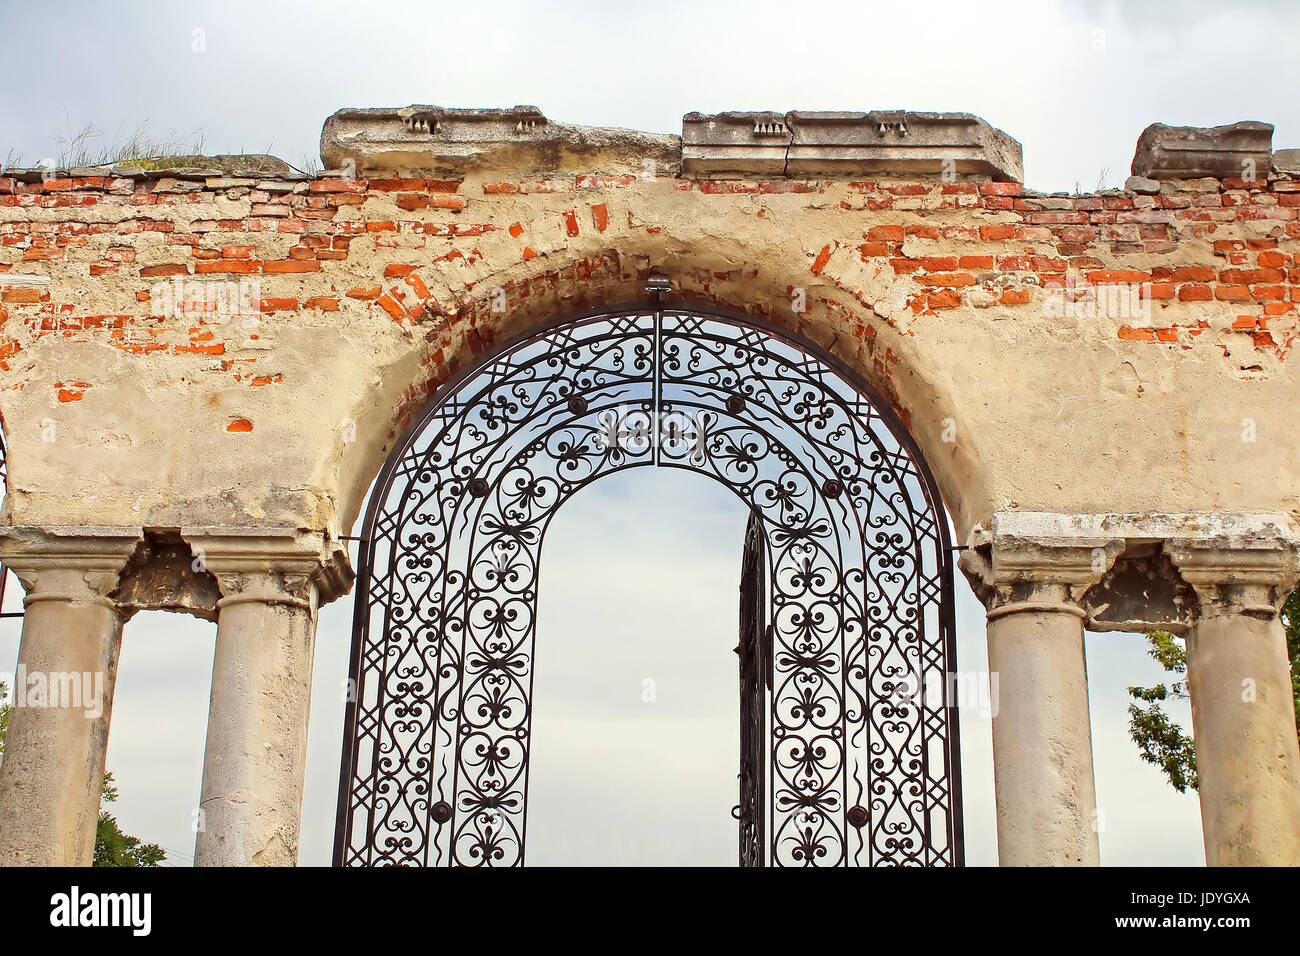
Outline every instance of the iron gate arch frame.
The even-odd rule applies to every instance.
[[[447,401],[502,358],[559,330],[599,320],[626,317],[653,317],[656,324],[653,402],[662,403],[658,377],[662,357],[657,332],[664,315],[695,317],[742,329],[751,329],[813,359],[857,393],[906,456],[935,525],[938,588],[937,621],[946,679],[956,674],[955,596],[951,538],[946,505],[928,462],[911,433],[890,403],[853,366],[797,331],[768,318],[725,307],[660,294],[653,298],[567,311],[533,327],[517,333],[457,371],[430,396],[390,449],[371,487],[359,544],[349,669],[350,692],[346,704],[334,843],[333,866],[345,866],[351,830],[351,803],[359,758],[357,713],[361,696],[362,653],[370,622],[376,523],[403,462]],[[952,866],[964,866],[964,831],[958,706],[946,697],[952,681],[946,680],[943,701],[947,796],[947,844]],[[660,462],[657,449],[653,461],[639,463],[692,470],[725,484],[724,479],[673,461]],[[549,520],[572,493],[553,506],[538,536],[538,556]],[[598,472],[575,491],[611,472]],[[727,485],[747,505],[751,504],[733,486]],[[467,490],[460,495],[461,504],[472,495]],[[531,675],[527,705],[531,712]],[[530,651],[536,625],[530,627]],[[519,864],[524,861],[521,835]],[[775,760],[774,744],[768,760]],[[636,464],[612,469],[618,472]],[[389,558],[396,562],[397,550]]]

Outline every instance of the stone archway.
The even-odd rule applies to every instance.
[[[363,533],[351,672],[355,694],[347,715],[336,844],[336,864],[509,865],[524,861],[538,567],[549,518],[578,490],[612,472],[646,465],[693,469],[727,486],[749,506],[765,561],[765,621],[771,736],[758,744],[771,787],[756,799],[769,840],[748,861],[778,865],[961,864],[961,809],[955,709],[945,693],[954,667],[953,592],[947,520],[935,483],[906,431],[879,396],[818,347],[743,314],[649,303],[639,307],[594,310],[521,337],[444,388],[400,441],[378,481]]]

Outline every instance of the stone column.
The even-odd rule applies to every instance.
[[[999,534],[996,520],[993,531],[963,554],[961,563],[987,606],[990,679],[994,688],[993,747],[999,861],[1002,866],[1075,866],[1099,864],[1098,831],[1083,632],[1085,614],[1079,603],[1084,592],[1101,578],[1123,545],[1112,539],[1074,540],[1065,545],[1010,533]]]
[[[3,540],[4,559],[27,590],[17,670],[11,681],[12,704],[0,775],[0,865],[89,866],[92,861],[122,629],[126,614],[109,596],[118,585],[120,572],[139,539],[138,534],[107,530],[100,536],[12,529]]]
[[[1169,552],[1199,599],[1199,615],[1187,638],[1189,686],[1206,857],[1209,866],[1300,866],[1300,757],[1285,634],[1277,612],[1297,581],[1295,552],[1281,541],[1177,542]]]
[[[218,627],[195,854],[196,866],[295,865],[297,860],[318,600],[333,598],[350,586],[350,573],[324,572],[318,539],[207,535],[182,533],[221,586],[222,596],[218,602]]]
[[[1048,865],[1099,865],[1099,856],[1087,681],[1081,609],[1052,585],[1032,588],[1023,598],[994,598],[988,613],[988,647],[990,672],[998,677],[997,709],[993,721],[993,747],[999,859],[1003,866]]]

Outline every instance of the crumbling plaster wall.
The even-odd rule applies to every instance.
[[[1300,180],[1274,175],[1251,182],[1209,179],[1161,183],[1158,192],[1042,197],[1011,183],[969,181],[697,180],[671,174],[645,179],[634,141],[592,160],[592,174],[521,175],[485,168],[447,179],[387,174],[382,178],[136,175],[0,182],[0,406],[9,447],[9,489],[2,520],[13,525],[278,525],[348,533],[369,483],[403,428],[446,378],[517,334],[577,308],[642,300],[650,273],[671,277],[676,295],[767,315],[824,345],[855,368],[901,413],[937,477],[961,537],[996,511],[1294,513],[1300,461],[1295,415],[1300,384],[1288,370],[1300,292]],[[177,279],[257,281],[258,322],[212,315],[152,316],[151,287]],[[1152,321],[1065,315],[1043,285],[1066,281],[1148,283]]]

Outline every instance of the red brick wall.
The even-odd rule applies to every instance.
[[[643,187],[634,176],[580,177],[495,183],[420,179],[316,180],[293,192],[161,179],[78,178],[29,183],[0,178],[0,294],[0,370],[15,373],[7,387],[24,387],[24,353],[45,336],[101,341],[127,354],[163,354],[203,359],[202,369],[253,387],[275,386],[282,379],[256,355],[231,355],[218,326],[196,312],[178,342],[174,324],[149,315],[152,284],[192,276],[260,277],[262,313],[332,312],[363,303],[377,320],[424,333],[426,380],[411,385],[403,418],[465,357],[453,343],[479,354],[497,339],[489,294],[498,287],[512,313],[535,299],[582,306],[620,297],[647,269],[621,254],[629,234],[657,234],[665,225],[618,203],[618,194]],[[875,183],[672,181],[671,189],[762,219],[769,197],[797,195],[827,221],[825,242],[806,249],[809,283],[843,287],[845,255],[908,284],[907,305],[914,316],[935,316],[965,307],[992,308],[1008,315],[1043,315],[1040,290],[1069,280],[1094,284],[1142,283],[1154,306],[1151,326],[1118,325],[1113,334],[1123,342],[1173,349],[1192,349],[1203,335],[1228,352],[1226,335],[1282,360],[1296,339],[1300,281],[1300,180],[1169,183],[1161,195],[1037,196],[1013,184],[961,182]],[[134,305],[106,311],[85,284],[75,296],[5,282],[5,273],[35,272],[63,279],[94,280]],[[753,302],[713,287],[736,277],[697,270],[678,279],[683,292],[780,317],[782,303]],[[529,265],[498,285],[482,277],[506,270],[509,262],[486,262],[476,242],[495,232],[509,237],[515,262]],[[165,215],[236,196],[252,203],[245,218],[187,220]],[[861,314],[841,317],[859,338],[874,343],[880,322],[859,290],[847,288],[865,306]],[[142,263],[136,237],[158,233],[169,255]],[[283,255],[258,258],[254,240],[271,233],[286,238]],[[60,402],[79,401],[94,381],[56,384]],[[359,236],[368,239],[364,279],[357,280],[351,250]],[[546,252],[571,241],[582,253],[551,258]],[[1212,330],[1210,317],[1231,316],[1227,329]],[[845,311],[824,295],[811,303]],[[888,375],[889,351],[874,361]]]

